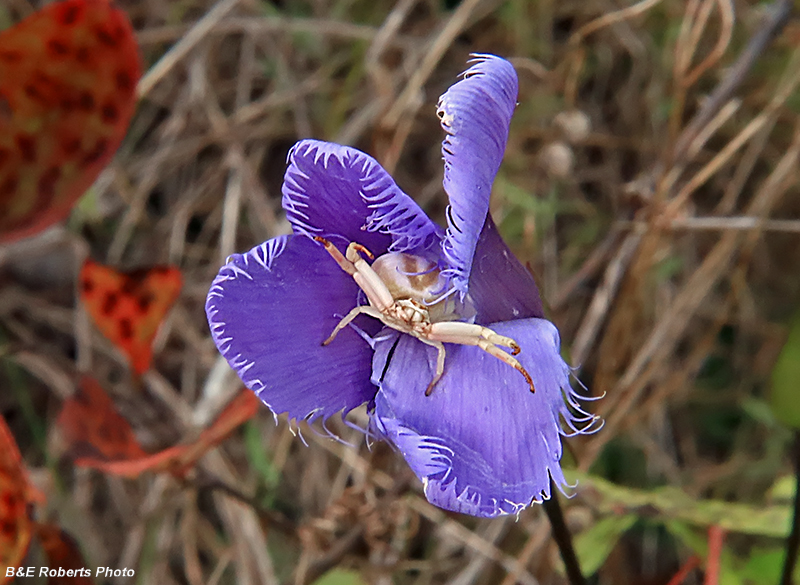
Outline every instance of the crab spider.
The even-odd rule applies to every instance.
[[[474,345],[519,371],[530,387],[531,392],[535,392],[533,381],[528,373],[518,360],[512,357],[520,352],[518,344],[512,339],[498,334],[486,327],[474,324],[451,320],[443,308],[444,303],[433,304],[439,285],[439,271],[435,264],[420,257],[401,253],[388,253],[375,260],[374,255],[364,246],[354,242],[348,245],[345,256],[329,241],[321,237],[315,237],[343,270],[351,275],[366,296],[369,304],[356,306],[338,323],[328,338],[322,342],[323,346],[330,344],[341,330],[361,314],[370,316],[398,331],[411,335],[426,344],[435,347],[438,351],[435,375],[425,391],[425,396],[430,396],[434,387],[443,375],[446,352],[444,343]],[[371,265],[363,258],[362,253],[375,262]],[[501,350],[498,346],[510,348],[511,354]]]

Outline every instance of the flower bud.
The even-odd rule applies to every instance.
[[[565,143],[561,141],[557,141],[549,144],[540,151],[540,163],[545,172],[552,177],[560,178],[564,178],[571,174],[574,166],[574,155],[572,149]]]
[[[591,121],[586,113],[580,110],[561,111],[554,119],[554,124],[562,133],[565,140],[570,143],[576,143],[585,140],[588,136],[591,130]]]

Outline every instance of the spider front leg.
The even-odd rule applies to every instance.
[[[530,388],[531,392],[535,392],[534,384],[530,375],[521,364],[513,355],[517,355],[520,351],[518,344],[512,339],[498,334],[488,328],[479,325],[460,322],[440,322],[432,324],[427,336],[428,340],[466,345],[474,345],[519,371],[524,377]],[[512,350],[511,354],[501,350],[498,346],[508,347]]]
[[[326,250],[342,269],[342,270],[351,275],[368,299],[369,305],[355,307],[338,323],[328,338],[322,342],[323,347],[330,344],[342,329],[352,322],[360,314],[365,314],[386,323],[386,314],[394,305],[394,300],[390,292],[379,276],[359,253],[365,253],[370,259],[374,258],[371,252],[365,247],[354,242],[349,243],[345,256],[329,241],[321,237],[314,237],[316,241],[322,243]]]
[[[346,257],[327,239],[318,236],[313,239],[324,245],[326,250],[343,270],[351,275],[366,296],[371,305],[383,313],[395,304],[391,293],[379,276],[359,253],[365,253],[371,260],[375,256],[364,246],[353,242],[349,243],[346,253]]]
[[[418,339],[424,343],[438,349],[437,358],[436,370],[433,378],[426,389],[425,396],[430,396],[436,383],[441,379],[444,371],[444,365],[446,354],[445,348],[442,342],[429,339],[423,336],[417,335],[413,335]]]
[[[362,305],[354,308],[343,318],[338,323],[330,335],[321,345],[326,346],[332,342],[341,330],[345,328],[351,322],[360,314],[364,314],[380,320],[382,315],[378,310],[371,306]]]

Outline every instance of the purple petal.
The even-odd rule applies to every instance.
[[[448,227],[444,245],[445,257],[451,267],[446,272],[462,295],[466,294],[470,271],[477,240],[488,213],[492,184],[501,163],[507,140],[510,121],[515,107],[518,88],[516,72],[510,63],[498,57],[487,55],[475,55],[474,64],[463,75],[463,79],[455,84],[440,98],[437,113],[447,134],[442,146],[444,161],[444,188],[449,197]]]
[[[559,463],[562,452],[560,418],[572,429],[578,423],[591,421],[592,417],[581,410],[569,382],[570,370],[559,355],[559,337],[555,326],[542,318],[493,324],[492,330],[516,340],[522,351],[517,357],[533,378],[536,392],[532,393],[520,372],[476,347],[446,344],[445,374],[427,398],[424,392],[434,373],[436,350],[407,335],[400,335],[378,343],[373,364],[373,382],[380,385],[371,417],[372,431],[387,437],[402,453],[415,473],[423,483],[426,496],[431,503],[446,509],[483,517],[517,513],[527,506],[550,497],[550,476],[559,487],[566,485]]]
[[[486,325],[490,323],[544,316],[542,305],[537,286],[531,274],[512,253],[502,239],[490,215],[488,214],[478,241],[469,280],[469,295],[477,313],[476,320],[479,324]]]
[[[288,412],[291,419],[325,419],[337,412],[345,413],[374,397],[376,389],[370,382],[372,348],[354,329],[347,327],[326,347],[321,346],[342,317],[357,304],[358,288],[353,279],[340,268],[321,245],[303,236],[283,236],[268,241],[241,255],[232,255],[220,270],[210,289],[206,303],[206,311],[213,339],[219,350],[247,386],[276,414]],[[373,334],[381,325],[372,319],[359,316],[357,325]]]
[[[304,140],[297,143],[290,151],[282,190],[283,196],[282,204],[295,233],[337,239],[343,246],[353,241],[365,246],[377,256],[389,251],[419,253],[430,251],[440,243],[441,229],[432,222],[412,199],[407,196],[375,159],[360,151],[346,146],[313,140]]]

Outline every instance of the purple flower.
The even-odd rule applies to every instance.
[[[441,97],[437,111],[447,135],[443,143],[444,187],[450,199],[447,231],[432,222],[373,158],[353,148],[311,140],[299,141],[289,153],[282,202],[294,234],[274,238],[241,255],[232,255],[212,284],[205,307],[216,346],[245,383],[274,413],[312,422],[369,403],[370,433],[392,442],[422,481],[429,502],[446,509],[484,517],[515,513],[550,496],[550,476],[560,488],[566,483],[560,467],[562,423],[575,432],[595,418],[582,410],[569,381],[570,370],[560,356],[557,327],[545,319],[534,279],[504,244],[488,212],[491,187],[503,156],[517,95],[517,76],[512,66],[501,58],[479,54],[461,79]],[[334,330],[346,316],[354,319],[333,337]],[[368,251],[377,258],[370,267]]]

